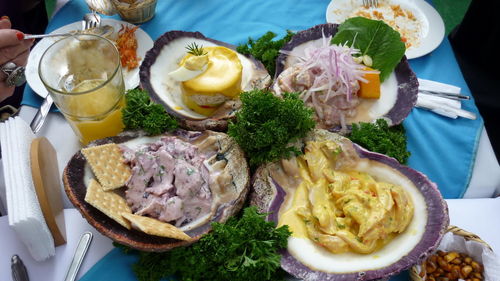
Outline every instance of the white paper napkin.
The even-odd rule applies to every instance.
[[[470,119],[476,119],[476,115],[474,113],[461,109],[461,100],[455,100],[424,93],[427,91],[436,91],[450,93],[459,94],[461,89],[455,86],[434,81],[422,79],[419,78],[419,91],[416,106],[422,108],[430,110],[438,114],[451,118],[455,119],[459,117],[462,117]]]
[[[55,254],[55,248],[53,238],[43,216],[33,183],[30,162],[30,155],[31,143],[35,137],[30,128],[19,116],[8,120],[0,125],[0,143],[2,151],[3,165],[6,192],[5,196],[9,220],[9,224],[16,232],[25,245],[35,260],[40,261],[47,259]]]

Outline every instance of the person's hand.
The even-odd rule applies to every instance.
[[[0,66],[4,65],[5,63],[12,62],[19,66],[26,66],[30,48],[33,44],[33,40],[23,40],[24,34],[17,30],[11,29],[11,23],[9,19],[3,16],[0,20]],[[5,82],[7,75],[0,70],[0,102],[13,94],[15,87],[8,87]]]

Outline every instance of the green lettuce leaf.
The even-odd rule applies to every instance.
[[[380,78],[381,82],[388,78],[394,69],[401,60],[405,52],[405,45],[401,40],[400,34],[382,21],[373,20],[361,17],[355,17],[347,20],[339,26],[338,31],[331,41],[332,44],[346,44],[351,47],[354,41],[353,47],[360,50],[362,55],[367,55],[371,57],[373,62],[372,67],[380,71]]]

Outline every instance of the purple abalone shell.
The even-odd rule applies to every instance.
[[[283,269],[295,277],[309,281],[335,281],[368,280],[384,280],[407,269],[416,264],[421,262],[437,248],[449,224],[448,208],[435,183],[431,182],[425,175],[409,167],[401,165],[397,160],[382,154],[371,152],[353,143],[353,145],[358,157],[375,161],[384,164],[400,173],[414,184],[424,197],[427,213],[426,229],[420,242],[405,256],[395,263],[379,269],[359,272],[336,274],[312,270],[296,259],[286,249],[282,254],[281,265]],[[259,167],[253,178],[253,190],[251,196],[251,204],[258,206],[260,211],[270,213],[266,219],[277,222],[279,210],[287,193],[271,176],[270,169],[275,169],[278,162]]]

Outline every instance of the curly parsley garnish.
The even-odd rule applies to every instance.
[[[250,38],[246,44],[239,45],[237,48],[237,52],[248,55],[249,54],[258,60],[262,62],[265,67],[272,76],[275,72],[275,61],[279,54],[279,50],[289,41],[294,34],[294,33],[288,30],[287,33],[282,39],[274,41],[272,39],[278,35],[274,33],[269,31],[257,40]]]
[[[174,275],[185,281],[212,280],[223,281],[283,280],[284,274],[280,267],[280,261],[281,257],[278,251],[286,247],[288,238],[291,234],[287,226],[276,228],[273,222],[267,222],[264,218],[267,214],[258,214],[256,207],[249,207],[244,210],[241,218],[232,217],[225,224],[217,223],[212,223],[212,231],[191,246],[180,248],[176,248],[168,252],[161,253],[145,252],[139,252],[139,262],[132,267],[140,281],[156,281]],[[132,252],[126,247],[114,244],[124,249],[126,253]]]
[[[191,54],[195,56],[202,56],[207,54],[203,49],[203,45],[199,46],[194,42],[187,46],[186,45],[186,50],[187,48],[189,54]]]
[[[396,126],[390,127],[384,119],[379,119],[374,123],[366,123],[352,124],[352,131],[348,138],[352,141],[371,151],[372,151],[384,154],[394,158],[403,164],[406,164],[411,153],[407,149],[405,129],[402,124]]]
[[[151,101],[148,94],[145,90],[137,89],[129,90],[125,96],[126,101],[126,105],[122,110],[122,119],[126,129],[134,130],[141,129],[152,135],[155,135],[176,129],[178,125],[177,121],[169,115],[168,115],[166,111],[162,106]]]
[[[283,98],[279,98],[272,93],[266,90],[254,90],[249,92],[245,92],[240,95],[242,106],[236,115],[236,123],[229,123],[228,133],[240,146],[245,152],[252,167],[268,162],[272,162],[283,158],[287,158],[302,154],[299,149],[289,144],[305,136],[315,125],[313,118],[313,110],[305,106],[302,100],[294,93],[284,93]]]

